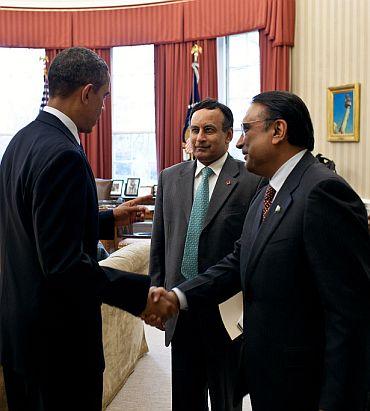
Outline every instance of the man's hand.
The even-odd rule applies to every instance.
[[[179,303],[178,299],[176,295],[173,291],[167,291],[161,287],[151,287],[148,294],[147,305],[145,309],[141,315],[141,318],[148,324],[156,327],[164,331],[164,325],[167,320],[172,317],[176,315],[179,310]]]
[[[125,202],[117,207],[113,209],[113,214],[116,226],[126,226],[136,222],[144,221],[145,217],[145,213],[148,209],[143,205],[153,204],[153,198],[151,194],[146,196],[138,197],[132,200]]]

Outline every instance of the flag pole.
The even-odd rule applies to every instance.
[[[187,108],[187,113],[183,130],[182,137],[183,161],[192,160],[194,159],[193,155],[193,151],[190,138],[189,126],[191,109],[193,108],[196,103],[200,101],[200,97],[198,88],[199,78],[199,61],[198,63],[199,56],[202,52],[202,48],[196,44],[194,44],[191,49],[191,53],[193,56],[192,68],[193,72],[192,77],[192,85],[190,98],[188,107]]]

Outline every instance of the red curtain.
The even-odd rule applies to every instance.
[[[274,47],[272,42],[264,33],[260,31],[259,43],[260,45],[260,76],[261,92],[276,90],[280,90],[289,91],[290,87],[290,53],[291,47],[287,46],[278,46]]]
[[[93,129],[91,133],[80,133],[81,142],[83,146],[91,167],[96,178],[110,179],[112,176],[112,134],[111,99],[109,95],[105,100],[104,107],[105,107],[96,125]],[[110,71],[110,49],[95,49],[94,51],[105,60]]]
[[[106,48],[122,45],[145,44],[160,44],[191,41],[201,39],[211,38],[255,30],[265,30],[269,37],[274,37],[274,45],[289,45],[294,36],[294,8],[295,0],[177,0],[160,3],[135,6],[72,10],[63,10],[23,9],[0,7],[0,46],[62,48],[74,45],[82,45],[92,48]]]
[[[98,178],[112,178],[112,130],[111,107],[111,98],[107,97],[105,101],[105,107],[96,125],[93,129],[91,133],[80,133],[80,139],[94,174]],[[110,69],[110,49],[95,49],[94,51],[105,60]],[[47,67],[48,68],[55,57],[62,49],[47,49],[46,54],[49,60]]]
[[[103,48],[126,45],[150,44],[154,44],[183,41],[183,6],[181,2],[175,2],[167,4],[151,4],[118,8],[109,8],[97,11],[93,10],[81,11],[73,13],[73,45],[89,45],[89,47]]]
[[[291,48],[294,44],[295,5],[294,0],[268,0],[267,14],[265,28],[260,31],[260,57],[261,67],[260,71],[261,87],[261,91],[280,90],[290,90],[290,54]]]
[[[72,11],[64,11],[26,10],[8,9],[0,7],[0,47],[19,47],[42,48],[65,48],[72,45]]]
[[[185,120],[187,107],[190,97],[192,81],[192,59],[191,50],[193,43],[188,42],[155,46],[155,99],[156,121],[157,163],[159,172],[165,168],[182,161],[182,146],[181,135]],[[200,72],[199,90],[201,98],[208,97],[217,98],[217,74],[216,39],[197,41],[198,45],[202,47],[203,51],[199,58]]]

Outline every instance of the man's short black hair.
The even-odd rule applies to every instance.
[[[208,98],[196,103],[192,109],[190,115],[189,120],[190,122],[193,115],[197,110],[206,109],[211,110],[220,109],[224,116],[224,118],[222,126],[222,130],[225,132],[232,128],[233,128],[233,124],[234,120],[232,112],[230,108],[214,99]]]
[[[59,96],[62,97],[68,97],[78,88],[88,84],[92,84],[95,91],[99,90],[102,85],[106,84],[109,80],[108,67],[104,60],[91,50],[83,47],[73,47],[64,50],[57,55],[52,62],[48,72],[49,92],[51,97]]]
[[[267,92],[264,92],[253,97],[252,103],[261,104],[266,108],[266,118],[273,119],[282,119],[286,121],[287,125],[287,134],[288,142],[293,145],[298,147],[305,148],[312,152],[314,145],[314,130],[309,112],[304,102],[296,95],[288,92],[280,91],[271,91]],[[271,121],[266,123],[270,125]]]

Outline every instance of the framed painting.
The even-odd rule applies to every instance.
[[[327,115],[328,141],[341,142],[358,142],[360,137],[359,135],[360,129],[360,85],[358,83],[334,87],[329,87],[327,91]]]

